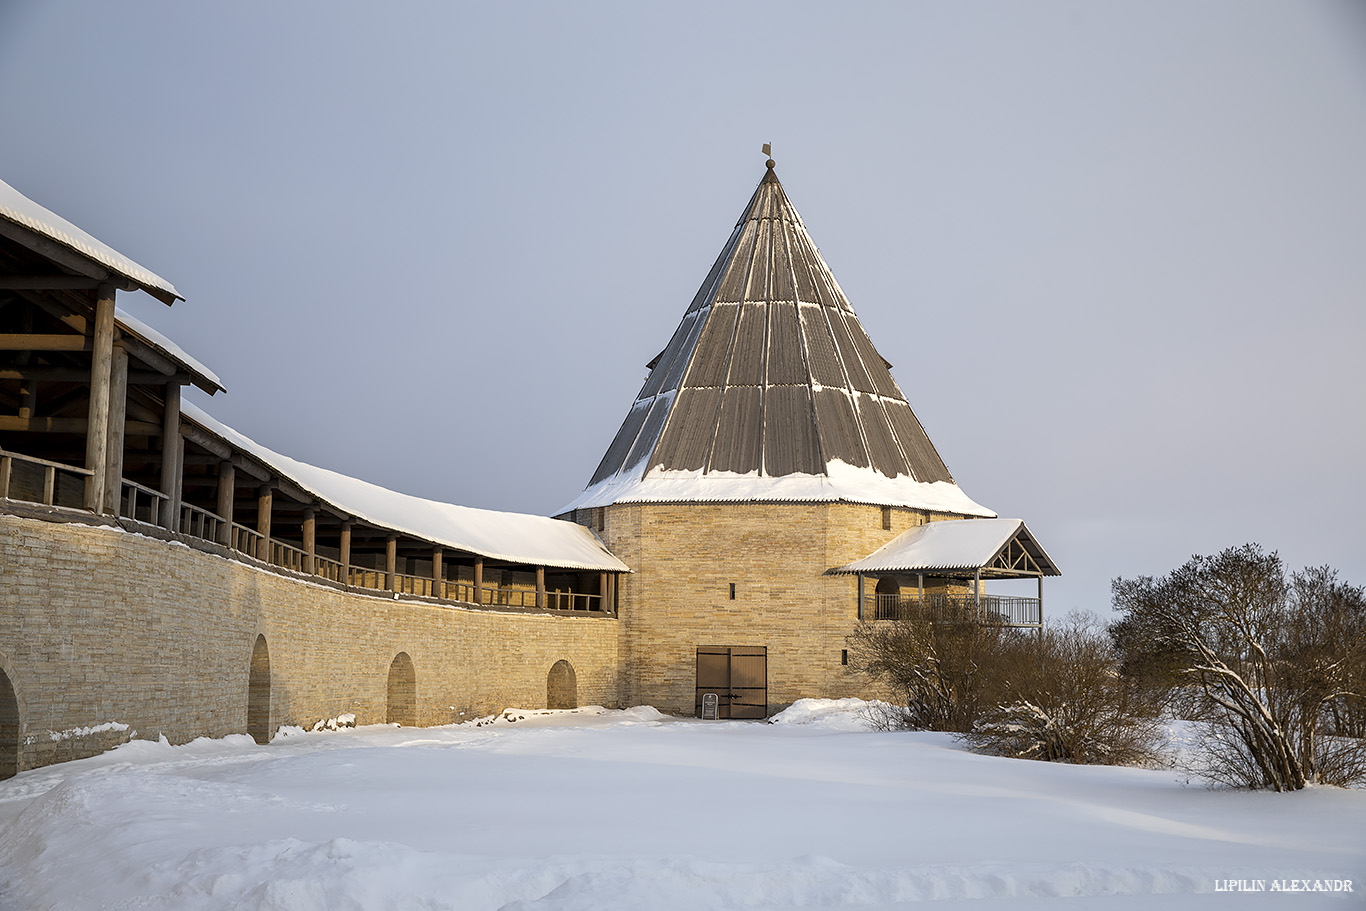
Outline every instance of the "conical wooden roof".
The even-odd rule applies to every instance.
[[[769,162],[768,169],[664,351],[649,365],[651,373],[582,496],[567,508],[635,500],[845,500],[926,507],[973,515],[993,514],[963,496],[820,254]]]

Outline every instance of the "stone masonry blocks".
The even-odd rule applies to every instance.
[[[0,659],[20,704],[20,769],[96,753],[130,737],[167,737],[172,743],[245,732],[251,655],[258,634],[266,637],[270,664],[270,731],[287,724],[306,725],[350,711],[361,725],[385,722],[389,668],[398,652],[407,652],[415,667],[417,724],[432,725],[475,718],[511,706],[535,708],[546,706],[548,673],[561,658],[573,665],[580,704],[618,705],[618,622],[613,618],[474,610],[353,593],[280,575],[185,546],[116,529],[0,515]]]

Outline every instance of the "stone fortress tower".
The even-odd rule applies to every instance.
[[[996,516],[959,489],[794,209],[769,160],[766,172],[665,349],[647,365],[651,372],[585,491],[560,513],[597,531],[610,550],[635,570],[621,579],[619,639],[622,704],[648,703],[670,712],[700,712],[705,693],[717,693],[720,717],[758,718],[801,697],[865,694],[867,684],[847,672],[844,639],[869,608],[862,575],[830,573],[929,522]],[[883,594],[907,580],[921,594],[964,590],[963,579],[915,573],[873,573]]]

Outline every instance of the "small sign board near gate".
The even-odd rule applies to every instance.
[[[719,702],[717,693],[705,693],[702,697],[702,703],[701,716],[703,720],[718,720],[718,706]]]

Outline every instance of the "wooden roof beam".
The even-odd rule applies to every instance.
[[[90,337],[79,335],[57,334],[35,334],[13,333],[9,334],[0,334],[0,350],[7,351],[92,351],[92,341]]]
[[[23,418],[11,416],[0,416],[0,430],[22,432],[86,434],[88,422],[86,418],[41,417]],[[138,421],[126,421],[124,426],[126,435],[158,435],[160,431],[160,424]]]
[[[125,346],[130,354],[163,376],[163,382],[169,382],[176,376],[180,367],[168,358],[157,352],[149,346],[127,332],[119,332],[119,339]]]
[[[55,264],[99,283],[108,282],[125,291],[134,290],[138,287],[128,280],[113,273],[99,264],[44,236],[7,219],[0,219],[0,237],[6,238]]]
[[[45,367],[38,367],[0,368],[0,380],[35,380],[41,382],[88,383],[91,371],[77,368]],[[128,375],[128,385],[152,386],[174,382],[184,386],[192,381],[189,374],[183,372],[169,375],[147,371],[130,371]]]
[[[196,425],[182,421],[180,428],[182,438],[217,456],[220,461],[230,460],[234,452],[229,445]],[[257,476],[255,468],[250,473],[259,480],[265,480],[264,476]]]
[[[0,236],[9,240],[46,259],[51,263],[85,277],[110,285],[118,290],[129,291],[142,290],[169,306],[178,298],[159,288],[145,286],[125,276],[107,268],[70,248],[24,226],[0,217]]]
[[[92,290],[97,288],[101,282],[99,279],[78,275],[55,274],[39,275],[13,275],[0,275],[0,290],[32,291],[49,290]]]
[[[59,321],[75,332],[85,335],[90,334],[89,321],[85,313],[75,313],[56,303],[51,295],[37,294],[24,291],[17,291],[19,297],[47,313],[51,317]],[[87,301],[81,301],[81,307],[83,311],[91,311],[91,303]]]

